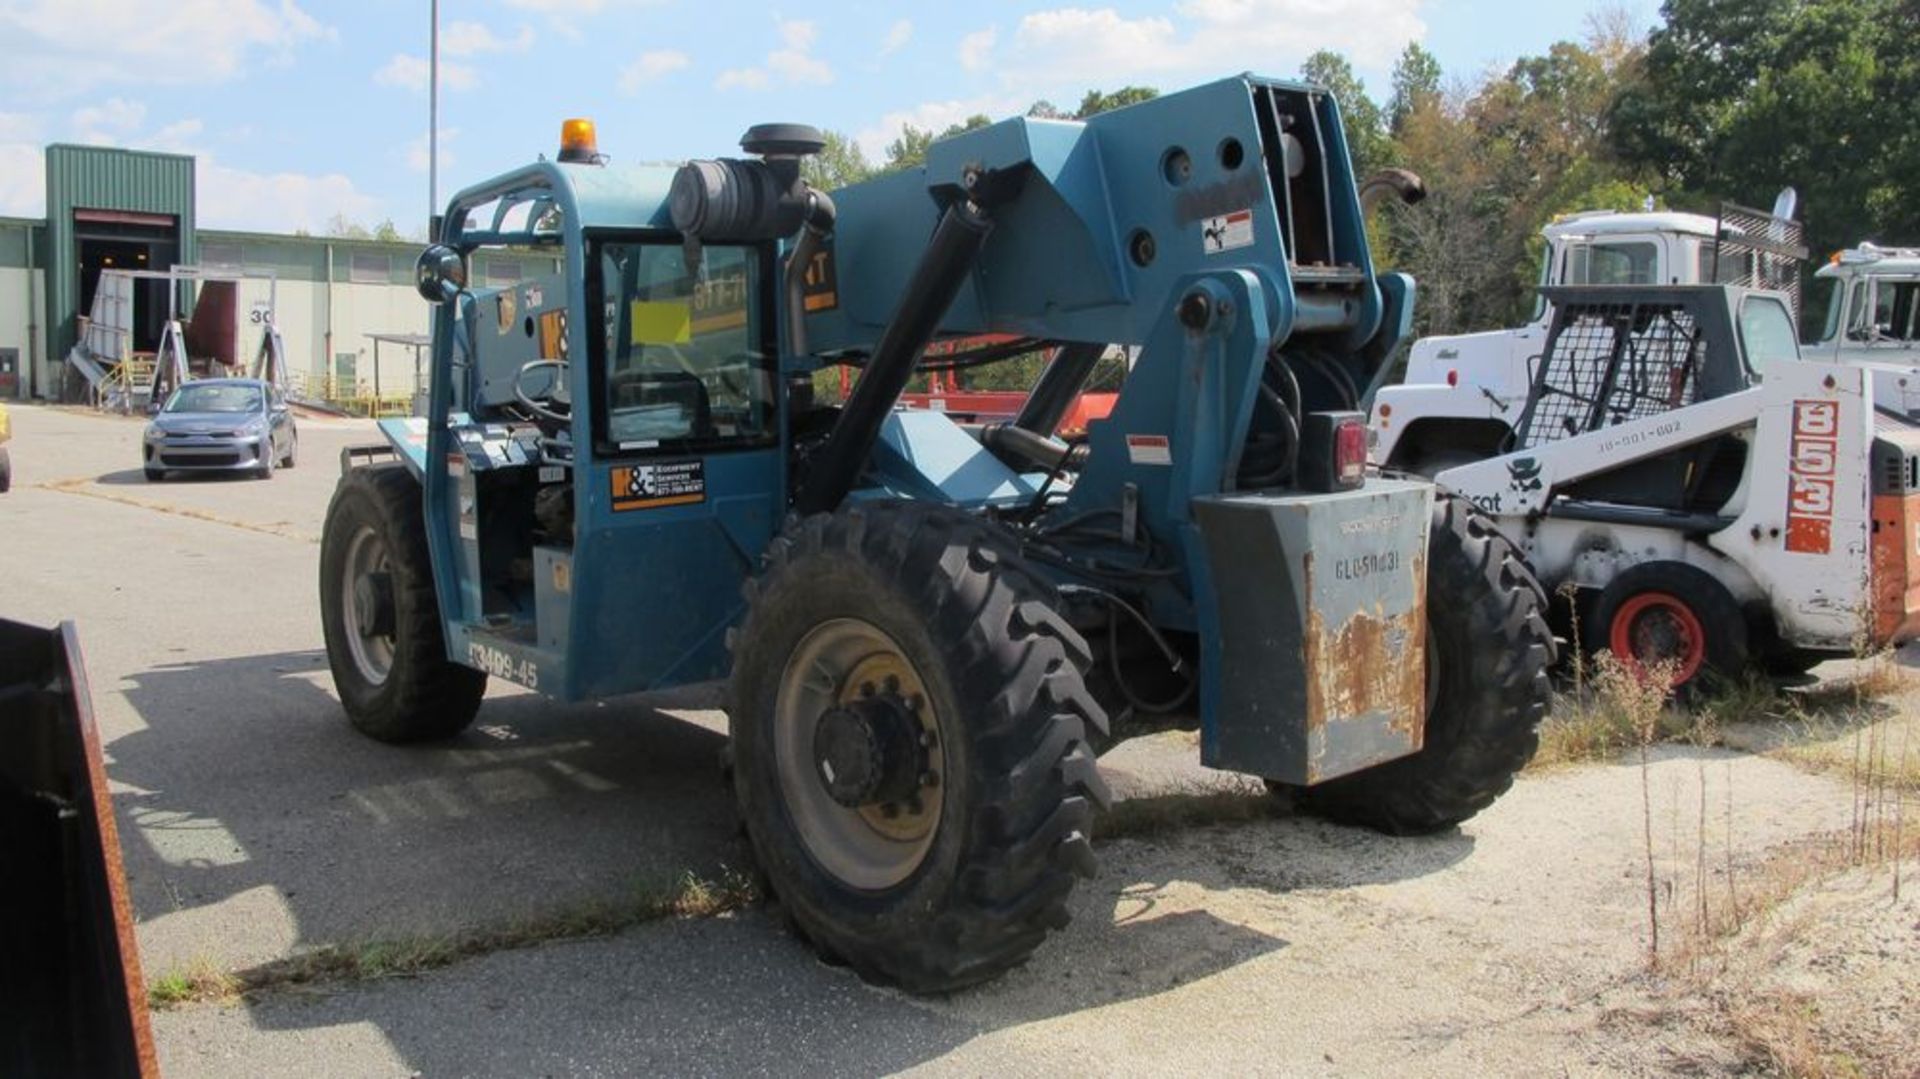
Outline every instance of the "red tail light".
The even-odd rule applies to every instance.
[[[1364,484],[1366,460],[1366,431],[1364,423],[1358,419],[1346,419],[1337,424],[1334,431],[1334,447],[1335,485],[1342,488],[1356,488]]]
[[[1328,492],[1358,488],[1364,484],[1367,458],[1367,428],[1364,414],[1357,412],[1313,412],[1304,418],[1296,478],[1297,486],[1304,491]]]

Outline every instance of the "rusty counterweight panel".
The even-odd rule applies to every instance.
[[[1416,483],[1375,479],[1357,492],[1303,496],[1233,495],[1195,500],[1195,515],[1207,547],[1220,660],[1204,676],[1217,685],[1210,714],[1203,715],[1203,762],[1292,784],[1314,784],[1416,752],[1423,741],[1426,674],[1426,547],[1432,488]]]

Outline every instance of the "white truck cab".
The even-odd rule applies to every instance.
[[[1540,285],[1658,285],[1731,284],[1749,287],[1778,287],[1797,280],[1796,260],[1789,253],[1799,242],[1801,226],[1791,220],[1798,199],[1789,188],[1782,192],[1771,213],[1729,206],[1718,216],[1672,211],[1623,212],[1604,210],[1561,215],[1541,230],[1545,244]],[[1520,327],[1468,334],[1425,337],[1412,344],[1401,385],[1381,387],[1375,395],[1370,433],[1374,462],[1431,474],[1435,467],[1483,457],[1495,451],[1526,403],[1534,362],[1543,351],[1552,313],[1544,295],[1537,299],[1531,319]],[[1419,435],[1418,444],[1400,444],[1409,431]],[[1797,313],[1797,294],[1787,300]]]
[[[1865,365],[1891,373],[1892,378],[1876,380],[1876,405],[1920,420],[1920,249],[1883,247],[1865,242],[1857,247],[1835,253],[1814,277],[1833,282],[1826,322],[1818,337],[1802,348],[1805,357],[1822,361]]]

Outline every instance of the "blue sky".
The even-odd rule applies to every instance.
[[[929,5],[833,0],[767,5],[704,0],[441,0],[441,199],[455,188],[554,150],[560,119],[581,114],[597,120],[602,151],[622,160],[668,160],[730,153],[746,125],[771,119],[807,122],[852,134],[875,156],[904,122],[935,128],[975,112],[1007,116],[1040,97],[1070,106],[1088,88],[1139,83],[1171,89],[1241,70],[1290,75],[1315,48],[1347,53],[1376,97],[1384,97],[1392,58],[1412,39],[1436,53],[1449,77],[1469,78],[1582,33],[1596,0],[998,0]],[[335,214],[369,225],[389,217],[407,232],[422,227],[427,209],[427,0],[0,0],[0,40],[10,44],[0,71],[0,214],[34,216],[43,212],[41,148],[52,141],[88,142],[188,152],[199,156],[200,220],[207,227],[321,231]],[[1655,17],[1652,0],[1622,8],[1641,25]]]

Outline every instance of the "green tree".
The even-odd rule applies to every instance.
[[[928,148],[934,142],[968,131],[989,126],[992,120],[984,114],[974,114],[961,123],[953,124],[936,134],[929,129],[921,129],[909,124],[903,124],[900,136],[890,142],[886,150],[886,160],[880,171],[895,171],[924,165]]]
[[[1101,113],[1154,99],[1161,93],[1156,88],[1128,85],[1110,93],[1091,89],[1087,91],[1072,118],[1083,120]]]
[[[1320,50],[1308,57],[1300,70],[1304,80],[1329,90],[1340,109],[1356,176],[1360,178],[1390,163],[1391,149],[1380,108],[1367,93],[1364,84],[1345,57],[1329,50]]]
[[[1386,112],[1388,128],[1397,136],[1409,116],[1424,105],[1432,104],[1440,95],[1442,70],[1436,57],[1416,42],[1409,42],[1396,62],[1391,75],[1391,90]]]
[[[830,191],[870,178],[876,171],[856,142],[840,132],[830,130],[823,132],[825,144],[820,153],[806,158],[802,166],[802,176],[815,188]]]
[[[1677,203],[1709,210],[1722,199],[1766,207],[1780,186],[1791,183],[1801,191],[1810,247],[1816,254],[1869,239],[1910,243],[1920,232],[1920,8],[1907,0],[1668,0],[1646,50],[1644,79],[1621,96],[1611,116],[1610,135],[1625,161],[1646,171]],[[1812,295],[1806,316],[1818,319],[1825,297]]]

